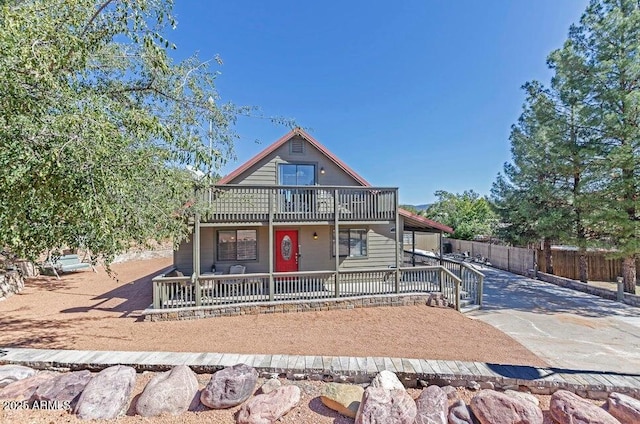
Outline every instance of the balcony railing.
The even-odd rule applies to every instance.
[[[394,221],[397,207],[397,188],[318,186],[259,186],[237,185],[219,185],[200,192],[199,199],[209,205],[209,210],[205,218],[210,222],[253,222],[268,221],[271,217],[274,222],[313,221],[332,221],[337,216],[340,221]]]

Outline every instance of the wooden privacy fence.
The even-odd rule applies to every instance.
[[[622,259],[609,259],[605,252],[590,252],[586,252],[588,268],[588,279],[592,281],[604,281],[615,282],[617,277],[622,275]],[[552,248],[552,256],[553,274],[559,276],[576,280],[579,280],[579,252],[574,250],[560,250]],[[544,272],[546,269],[546,259],[543,251],[538,249],[538,258],[539,270]],[[639,279],[640,277],[640,259],[636,259],[636,272]]]
[[[443,243],[450,243],[452,248],[452,253],[468,252],[473,259],[478,255],[488,260],[494,267],[523,275],[527,275],[535,266],[535,251],[530,249],[495,245],[486,243],[446,238],[448,239],[443,239]]]
[[[546,261],[544,253],[541,249],[531,249],[503,246],[485,243],[447,238],[442,243],[451,243],[452,253],[468,252],[472,258],[479,255],[488,260],[494,267],[523,275],[530,275],[535,268],[537,255],[538,270],[544,272],[546,268]],[[621,276],[622,264],[622,259],[607,259],[607,252],[595,252],[589,251],[587,255],[589,281],[604,281],[615,282],[617,277]],[[553,275],[559,276],[576,280],[579,279],[579,252],[575,250],[564,250],[552,248]],[[636,273],[640,279],[640,257],[636,262]]]

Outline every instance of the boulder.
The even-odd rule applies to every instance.
[[[261,394],[252,398],[243,405],[237,414],[236,422],[239,424],[273,424],[283,416],[293,409],[300,402],[301,396],[301,391],[299,387],[292,385],[287,385],[279,388],[267,394]]]
[[[449,410],[448,419],[448,424],[474,424],[477,422],[474,418],[473,413],[463,400],[458,400],[452,404]]]
[[[271,392],[282,386],[281,381],[276,378],[273,378],[266,380],[263,384],[260,389],[262,394],[266,394]]]
[[[604,408],[614,417],[619,420],[623,424],[631,424],[640,423],[640,400],[631,397],[626,395],[614,392],[615,393],[611,393]]]
[[[198,382],[195,374],[188,366],[180,365],[169,371],[157,374],[148,383],[136,403],[136,411],[140,416],[151,417],[156,416],[166,413],[173,415],[178,415],[188,410],[193,401],[195,396],[198,391]]]
[[[213,409],[222,409],[236,406],[244,402],[254,393],[258,377],[257,371],[252,367],[245,364],[239,364],[225,368],[213,374],[210,381],[201,393],[201,402],[206,406]]]
[[[83,370],[59,375],[42,383],[36,390],[31,397],[30,401],[52,401],[67,402],[70,406],[85,388],[92,377],[91,371]]]
[[[455,387],[451,386],[452,385],[442,386],[441,388],[446,395],[449,400],[458,399],[458,393]]]
[[[539,401],[537,397],[529,393],[512,390],[505,390],[504,393],[505,394],[509,396],[513,396],[518,397],[522,399],[527,400],[533,403],[537,406],[539,406]]]
[[[481,390],[478,394],[473,397],[470,404],[472,412],[481,424],[543,424],[543,415],[541,409],[530,401],[517,397],[508,395],[492,390]]]
[[[417,408],[417,413],[415,421],[416,424],[447,424],[448,400],[446,393],[438,386],[432,385],[422,390],[420,395],[415,401]]]
[[[16,381],[24,379],[32,376],[36,374],[36,370],[25,366],[17,365],[4,365],[0,367],[0,389]]]
[[[40,385],[54,378],[59,374],[48,371],[42,371],[30,377],[18,380],[9,384],[2,389],[0,389],[0,400],[5,400],[28,401]]]
[[[620,424],[619,421],[603,409],[591,403],[577,395],[566,390],[558,390],[551,397],[549,410],[553,419],[560,424]]]
[[[116,365],[105,369],[94,376],[89,382],[81,394],[79,398],[74,411],[81,419],[114,419],[127,411],[130,396],[135,384],[136,378],[136,372],[134,368],[128,366]]]
[[[364,392],[362,400],[355,419],[355,424],[413,424],[417,414],[417,408],[414,401],[405,389],[397,389],[389,390],[379,387],[373,387],[369,386]]]
[[[379,388],[383,388],[387,390],[391,390],[396,389],[401,390],[405,390],[404,386],[398,378],[395,373],[387,370],[383,370],[375,376],[371,383],[371,387]]]
[[[362,387],[356,385],[333,383],[327,383],[322,388],[320,399],[323,404],[329,408],[338,412],[341,414],[351,418],[355,418],[363,396],[364,390]]]

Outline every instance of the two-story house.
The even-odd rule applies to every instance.
[[[174,256],[174,265],[185,275],[229,274],[232,266],[241,265],[244,273],[272,273],[323,271],[345,271],[353,269],[385,269],[401,267],[403,260],[403,232],[453,232],[450,227],[411,213],[398,207],[398,189],[391,187],[374,187],[302,129],[294,129],[219,181],[211,193],[204,196],[211,204],[211,213],[196,220],[193,237],[180,245]]]

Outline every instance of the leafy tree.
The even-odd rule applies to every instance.
[[[0,85],[4,90],[0,100],[0,245],[21,256],[32,257],[51,248],[83,246],[107,258],[135,243],[143,244],[152,239],[184,236],[187,231],[185,202],[193,196],[193,180],[185,165],[208,172],[210,163],[221,164],[230,154],[235,136],[232,127],[238,114],[246,110],[221,102],[214,84],[215,75],[210,64],[192,57],[180,63],[172,63],[167,50],[174,48],[162,35],[176,23],[171,15],[172,0],[2,0],[0,4]],[[212,119],[214,144],[211,158],[207,142],[208,130],[199,124]]]
[[[425,214],[428,218],[436,220],[454,229],[453,237],[466,240],[471,240],[479,236],[492,236],[497,221],[497,217],[493,211],[491,206],[488,200],[472,190],[460,194],[456,194],[444,191],[435,191],[437,201],[428,207]]]

